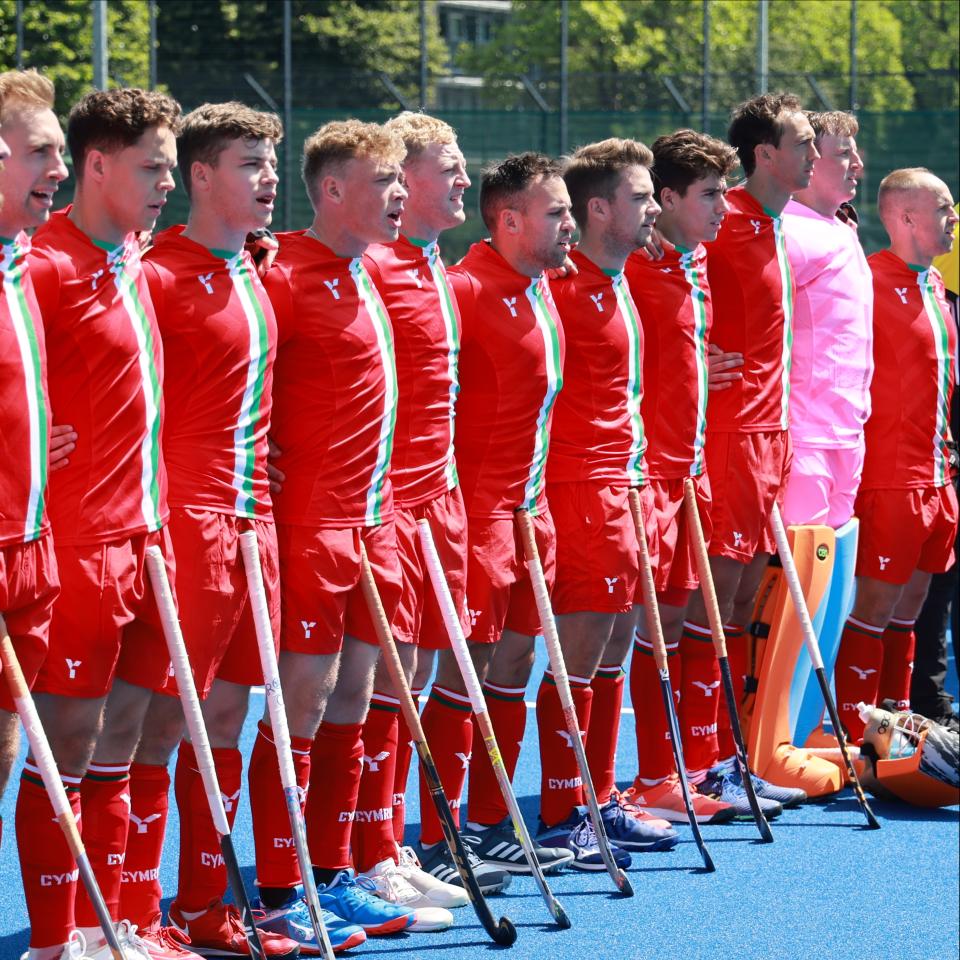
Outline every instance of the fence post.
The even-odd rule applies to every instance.
[[[768,89],[768,0],[758,0],[758,36],[757,59],[757,85],[759,93],[766,93]]]
[[[23,69],[24,38],[23,15],[23,0],[16,0],[15,14],[16,18],[16,65],[17,69]]]
[[[709,113],[710,91],[710,27],[710,11],[709,0],[702,0],[703,41],[702,50],[702,105],[701,124],[702,132],[707,133]]]
[[[420,47],[419,78],[419,106],[421,111],[425,111],[427,106],[428,90],[428,56],[427,33],[427,9],[426,0],[419,0],[419,43]]]
[[[152,90],[157,86],[157,5],[156,0],[148,0],[149,42],[149,77],[148,81],[149,89]]]
[[[107,0],[92,0],[93,32],[93,82],[95,87],[100,90],[106,90],[108,83],[108,41]]]
[[[284,88],[283,100],[284,114],[284,178],[283,191],[284,229],[289,230],[293,228],[293,199],[294,181],[293,164],[295,153],[293,138],[292,77],[292,21],[291,0],[284,0],[283,11],[283,66]]]
[[[559,151],[562,156],[566,153],[568,146],[568,39],[569,19],[568,0],[561,0],[560,9],[560,80],[559,103]]]
[[[850,17],[850,76],[849,109],[854,112],[858,107],[858,59],[857,55],[858,35],[858,17],[857,0],[851,0]]]

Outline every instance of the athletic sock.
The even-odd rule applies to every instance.
[[[30,926],[30,946],[37,949],[65,944],[75,926],[74,901],[78,877],[77,868],[47,794],[38,768],[28,760],[22,772],[16,806],[15,827],[21,871]],[[79,821],[81,817],[80,777],[61,776],[74,817]]]
[[[486,682],[482,687],[487,708],[507,774],[512,781],[518,759],[526,725],[526,706],[524,700],[525,687],[508,688]],[[478,750],[471,765],[468,798],[468,810],[470,821],[485,826],[497,824],[507,816],[508,812],[485,748]],[[479,742],[476,728],[473,737]]]
[[[351,823],[356,812],[363,757],[362,724],[335,724],[324,721],[320,726],[312,745],[310,761],[310,787],[307,797],[306,814],[308,838],[312,863],[329,870],[339,870],[350,866]]]
[[[898,710],[908,710],[910,706],[910,689],[916,640],[914,629],[915,620],[905,620],[891,619],[882,637],[883,655],[877,698],[879,703],[887,699],[895,701]]]
[[[180,818],[180,849],[177,906],[183,912],[204,911],[212,901],[221,899],[227,889],[227,875],[219,840],[213,821],[194,750],[190,743],[184,740],[180,745],[174,780],[174,790]],[[228,822],[231,828],[235,819],[241,790],[242,758],[238,749],[216,748],[212,750],[215,769]]]
[[[584,803],[582,780],[567,727],[555,679],[551,671],[547,670],[544,674],[537,694],[536,711],[539,737],[541,768],[541,818],[546,826],[553,826],[568,818],[575,807]],[[594,694],[588,678],[570,676],[569,681],[581,736],[589,729],[591,721],[591,707]],[[473,819],[472,805],[470,811]]]
[[[695,784],[702,782],[709,768],[717,763],[719,756],[717,733],[721,681],[719,667],[714,651],[709,627],[685,621],[680,639],[680,653],[682,664],[682,678],[680,704],[680,715],[684,757],[690,779]]]
[[[742,625],[724,625],[727,655],[738,714],[743,700],[748,657],[748,640]],[[717,691],[717,696],[721,698],[723,705],[718,708],[718,741],[719,757],[724,758],[736,755],[736,747],[729,714],[721,684]]]
[[[435,682],[422,715],[422,726],[456,825],[460,826],[459,810],[467,771],[470,766],[473,737],[472,713],[468,696],[438,686]],[[444,835],[421,768],[419,772],[419,788],[421,823],[421,844],[432,845],[442,840]]]
[[[141,928],[147,928],[159,914],[162,895],[159,876],[169,805],[170,776],[166,766],[135,763],[130,766],[130,813],[120,894],[120,916]]]
[[[353,862],[358,872],[364,872],[386,859],[396,859],[397,853],[392,820],[394,810],[393,801],[398,731],[399,702],[395,697],[374,691],[363,730],[363,766],[357,802],[357,814],[352,833]]]
[[[129,788],[130,764],[119,764],[91,763],[81,784],[81,808],[84,813],[83,839],[85,848],[107,908],[113,920],[119,920],[119,899],[131,805]],[[79,927],[98,927],[98,918],[83,885],[78,885],[75,900],[75,915]]]
[[[412,755],[414,747],[412,737],[402,712],[398,716],[396,763],[392,800],[393,809],[392,824],[394,839],[399,846],[404,844],[406,804],[405,799]],[[419,700],[422,690],[418,689],[411,692],[414,703],[419,711]]]
[[[288,890],[299,883],[301,878],[291,830],[286,800],[280,776],[277,754],[272,728],[261,720],[248,768],[248,790],[251,808],[257,873],[257,884],[263,888],[282,888]],[[307,738],[290,737],[296,782],[302,798],[309,782],[311,740]]]
[[[586,753],[589,769],[600,805],[607,802],[615,785],[616,756],[620,723],[620,718],[625,682],[625,674],[621,663],[600,665],[591,683],[593,694],[586,740]]]
[[[837,704],[840,720],[854,745],[862,740],[865,726],[859,715],[856,704],[861,701],[871,705],[876,703],[883,658],[883,628],[849,617],[844,626],[837,656],[834,674]]]
[[[640,780],[661,782],[676,770],[669,726],[664,706],[659,675],[649,640],[637,632],[634,641],[630,672],[630,687],[634,716],[638,757],[637,776]],[[679,708],[682,672],[679,641],[667,645],[667,658],[675,709]]]

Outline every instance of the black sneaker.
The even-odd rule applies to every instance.
[[[464,842],[471,845],[475,854],[483,860],[511,873],[529,875],[531,871],[527,858],[508,818],[500,823],[478,831],[466,829],[461,832]],[[540,846],[534,840],[533,849],[543,872],[548,873],[558,870],[573,861],[573,853],[568,849]]]
[[[421,869],[438,880],[451,885],[462,888],[463,884],[446,842],[442,840],[428,849],[420,847],[419,854]],[[466,842],[466,838],[462,837],[466,851],[469,865],[473,871],[481,891],[485,896],[502,892],[510,885],[512,878],[508,872],[493,864],[485,862],[473,852],[472,846]]]

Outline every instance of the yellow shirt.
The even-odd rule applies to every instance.
[[[958,275],[960,271],[960,222],[954,227],[954,244],[951,251],[934,259],[933,264],[941,273],[946,289],[957,295],[960,295],[960,279]],[[954,207],[960,214],[960,202]]]

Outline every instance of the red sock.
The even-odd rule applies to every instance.
[[[743,628],[738,625],[724,625],[727,655],[735,697],[736,708],[738,712],[744,696],[745,678],[748,668],[748,640]],[[719,758],[724,759],[736,756],[736,745],[733,737],[729,711],[726,704],[721,684],[716,693],[722,700],[718,715],[718,740]]]
[[[261,720],[248,768],[248,789],[251,807],[257,872],[256,884],[263,887],[290,888],[300,883],[301,877],[291,831],[286,799],[280,777],[276,748],[272,729]],[[312,742],[309,738],[291,737],[292,756],[296,781],[302,799],[306,791],[310,772],[310,754]]]
[[[400,846],[404,844],[405,822],[405,799],[414,744],[407,724],[401,711],[398,716],[396,763],[392,801],[393,807],[392,827],[395,842]],[[419,697],[423,690],[411,690],[413,700],[419,711]]]
[[[489,715],[507,773],[512,781],[517,763],[526,725],[526,706],[524,700],[525,688],[506,688],[486,682],[483,689]],[[470,822],[486,826],[499,823],[509,815],[485,748],[478,752],[471,765],[468,799],[468,818]]]
[[[130,812],[120,896],[120,916],[141,928],[147,928],[159,916],[162,893],[159,876],[169,804],[170,777],[166,766],[133,763],[130,768]]]
[[[883,657],[877,697],[879,702],[889,698],[895,701],[899,710],[908,710],[910,705],[909,696],[916,639],[914,631],[915,621],[891,620],[882,636],[883,648]]]
[[[641,780],[653,781],[664,780],[676,770],[668,722],[664,707],[659,675],[652,652],[652,646],[645,637],[637,633],[634,641],[630,672],[631,699],[634,711],[638,758],[637,777]],[[678,708],[682,673],[679,642],[667,645],[668,665],[674,698],[674,706]]]
[[[397,860],[397,853],[392,821],[398,728],[399,701],[390,695],[374,692],[363,728],[363,766],[357,803],[357,818],[354,823],[352,838],[353,859],[357,872],[364,872],[386,859]]]
[[[180,851],[178,889],[176,902],[179,909],[189,912],[203,911],[211,901],[222,899],[227,887],[227,874],[203,783],[192,744],[184,740],[180,745],[174,780],[174,790],[180,818]],[[212,752],[221,795],[230,828],[235,820],[241,790],[242,758],[238,749],[216,748]]]
[[[131,805],[129,789],[130,764],[103,764],[91,763],[81,785],[81,807],[84,812],[84,844],[106,906],[114,920],[119,920],[119,899]],[[78,885],[75,900],[75,913],[78,927],[96,927],[100,923],[83,885]]]
[[[625,679],[624,670],[620,664],[601,664],[591,684],[593,695],[586,744],[586,754],[591,775],[600,805],[607,802],[615,785],[616,756]]]
[[[422,715],[424,733],[456,825],[460,826],[459,810],[467,771],[470,766],[473,737],[472,711],[467,697],[434,684]],[[421,842],[428,846],[443,840],[443,833],[421,768],[419,775],[421,826]]]
[[[75,927],[74,900],[78,877],[77,868],[44,787],[38,768],[28,759],[22,772],[16,807],[15,824],[22,878],[30,925],[30,946],[37,949],[65,944]],[[80,777],[64,777],[62,781],[75,817],[81,820]]]
[[[682,662],[682,680],[680,704],[681,733],[683,738],[684,758],[692,782],[696,784],[703,780],[707,770],[719,761],[717,730],[720,699],[722,695],[719,666],[714,652],[711,633],[708,627],[685,621],[680,642],[680,654]]]
[[[849,617],[843,629],[834,672],[837,705],[840,719],[854,745],[862,740],[865,726],[859,715],[856,704],[861,701],[870,704],[876,704],[883,658],[883,628]]]
[[[350,866],[351,824],[356,813],[363,758],[362,724],[335,724],[322,722],[312,745],[310,763],[310,788],[307,795],[306,815],[309,845],[312,863],[321,868],[339,870]]]
[[[564,716],[557,687],[552,673],[548,670],[544,675],[538,690],[536,709],[540,747],[541,771],[541,818],[546,826],[553,826],[568,818],[575,807],[584,802],[582,781]],[[570,676],[570,684],[581,736],[589,729],[591,720],[591,705],[594,695],[587,679]],[[474,819],[471,807],[470,816]]]

